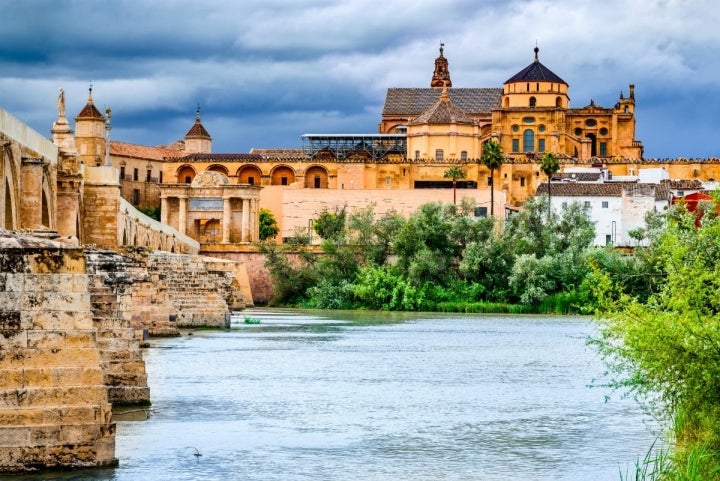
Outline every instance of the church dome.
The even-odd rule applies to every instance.
[[[535,54],[534,62],[529,65],[506,81],[504,84],[520,82],[545,82],[560,83],[568,85],[566,82],[540,62],[538,56],[539,48],[536,46],[534,50]]]

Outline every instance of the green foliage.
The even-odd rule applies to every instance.
[[[313,227],[316,233],[323,239],[337,241],[344,233],[346,218],[346,207],[336,208],[334,212],[332,212],[326,209],[319,214],[318,218],[313,221]]]
[[[503,232],[492,218],[473,218],[473,202],[463,201],[459,206],[437,203],[425,204],[406,219],[393,212],[377,217],[372,206],[349,213],[345,208],[322,212],[315,223],[315,230],[322,237],[321,252],[306,245],[306,238],[301,235],[288,239],[283,247],[266,244],[267,264],[278,294],[272,302],[322,308],[364,308],[388,310],[429,310],[442,309],[485,310],[492,304],[502,311],[536,312],[540,309],[556,312],[587,312],[581,303],[592,300],[589,289],[583,289],[583,280],[588,271],[585,260],[585,249],[594,237],[594,229],[583,210],[574,206],[550,217],[540,215],[548,201],[546,197],[529,201],[521,213],[511,219]],[[503,307],[521,301],[516,307]]]
[[[245,316],[244,319],[244,323],[247,324],[259,324],[261,323],[260,319],[247,316]]]
[[[443,177],[452,179],[454,181],[458,179],[464,179],[466,176],[464,170],[457,166],[452,166],[444,172]]]
[[[480,160],[491,172],[500,167],[505,159],[500,144],[496,141],[491,140],[483,144],[483,151]]]
[[[275,218],[270,210],[263,208],[261,208],[259,212],[259,237],[262,242],[269,239],[275,238],[279,231],[279,227]]]
[[[646,299],[633,295],[623,286],[615,286],[611,277],[614,273],[595,268],[596,290],[605,310],[600,321],[600,336],[593,341],[616,374],[611,385],[626,388],[640,396],[648,406],[675,420],[675,437],[679,447],[673,460],[675,473],[680,477],[667,479],[719,479],[717,454],[720,450],[720,295],[720,223],[712,208],[696,227],[696,216],[680,207],[669,210],[667,229],[661,233],[654,234],[641,265],[657,270],[642,274],[654,277],[658,271],[664,280],[654,285]]]
[[[161,211],[160,207],[155,208],[151,208],[137,207],[138,208],[136,209],[145,215],[155,220],[159,221],[161,217]]]

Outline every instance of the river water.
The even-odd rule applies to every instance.
[[[634,402],[602,388],[588,388],[604,371],[601,361],[585,341],[594,331],[590,319],[566,317],[359,313],[254,310],[243,314],[261,320],[257,325],[245,324],[242,317],[235,319],[230,331],[196,331],[178,338],[154,339],[145,353],[152,403],[147,419],[136,412],[117,417],[117,455],[121,466],[116,469],[55,474],[36,479],[150,481],[175,480],[618,480],[647,451],[659,434]]]

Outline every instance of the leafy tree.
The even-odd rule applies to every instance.
[[[717,453],[720,449],[720,295],[720,222],[715,215],[704,216],[696,227],[696,216],[680,207],[669,210],[667,229],[653,237],[647,250],[648,264],[660,269],[664,280],[646,301],[634,297],[615,284],[610,273],[596,270],[593,284],[602,303],[603,310],[600,322],[601,335],[593,341],[617,375],[611,384],[617,387],[627,388],[644,399],[649,407],[658,409],[672,418],[675,438],[679,446],[674,459],[682,471],[692,463],[703,463],[695,468],[702,472],[696,479],[719,479],[720,463],[716,455],[690,460],[694,452]]]
[[[515,255],[528,254],[534,254],[537,258],[542,257],[552,249],[554,231],[549,226],[556,224],[556,214],[546,215],[549,204],[549,198],[544,194],[530,199],[526,200],[522,208],[518,213],[511,216],[506,223],[505,229],[503,234]]]
[[[541,163],[540,167],[542,172],[546,174],[548,181],[548,197],[551,198],[551,178],[555,173],[559,171],[560,167],[558,157],[552,152],[546,152],[541,159]],[[551,204],[549,202],[548,209],[551,209]]]
[[[261,207],[259,214],[259,237],[262,242],[269,239],[275,238],[279,231],[279,228],[276,220],[274,216],[270,210]]]
[[[453,274],[449,269],[452,264],[455,247],[450,240],[451,222],[452,212],[440,203],[429,203],[421,206],[398,231],[393,246],[394,250],[398,257],[397,266],[401,274],[407,277],[412,284],[418,286],[427,281],[443,283]]]
[[[320,277],[316,268],[317,256],[307,248],[307,236],[297,235],[290,238],[287,243],[280,246],[271,242],[260,242],[260,250],[265,256],[265,266],[268,270],[273,283],[274,292],[270,301],[270,305],[299,305],[305,298],[307,290],[318,282]]]
[[[453,191],[453,204],[456,204],[456,183],[457,179],[462,179],[466,178],[464,170],[457,166],[453,166],[446,170],[443,177],[452,179]]]
[[[340,240],[340,237],[344,235],[344,232],[346,220],[346,207],[336,208],[334,212],[329,211],[326,207],[319,215],[318,218],[313,221],[313,227],[315,231],[322,239],[336,241]]]
[[[481,162],[490,170],[491,188],[491,216],[494,216],[494,171],[502,165],[504,158],[501,147],[499,143],[491,140],[483,144],[483,151],[481,157]]]

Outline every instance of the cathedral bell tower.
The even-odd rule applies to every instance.
[[[448,61],[443,55],[444,49],[444,44],[441,42],[439,50],[440,54],[435,61],[435,67],[430,86],[433,87],[452,87],[449,70]]]
[[[105,156],[105,118],[94,105],[92,95],[92,85],[89,89],[88,99],[86,104],[81,111],[75,118],[76,123],[75,146],[80,158],[82,162],[89,166],[97,166],[103,164]]]

